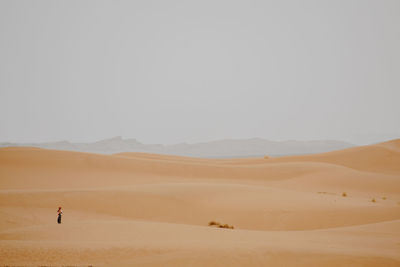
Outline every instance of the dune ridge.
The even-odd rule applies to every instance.
[[[26,265],[167,266],[394,266],[400,266],[400,138],[388,142],[319,154],[273,158],[209,159],[132,152],[105,155],[24,147],[0,148],[0,214],[3,219],[0,223],[0,265]],[[235,226],[233,230],[208,227],[208,221],[220,221]],[[63,224],[57,226],[55,213],[57,206],[64,206]]]

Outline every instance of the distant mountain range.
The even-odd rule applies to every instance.
[[[96,153],[107,154],[111,154],[125,152],[140,152],[177,155],[184,156],[217,158],[230,157],[255,157],[268,155],[273,156],[293,155],[319,153],[348,148],[355,145],[341,141],[329,140],[303,141],[271,141],[260,138],[244,139],[232,139],[190,144],[183,143],[172,145],[150,144],[144,144],[139,142],[135,139],[123,139],[121,136],[112,138],[90,143],[73,143],[65,141],[46,143],[0,143],[0,147],[21,146],[27,146],[51,149]]]

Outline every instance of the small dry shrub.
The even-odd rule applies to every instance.
[[[225,228],[230,229],[234,229],[234,227],[227,224],[223,224],[225,225],[219,225],[219,228]]]
[[[234,229],[234,227],[227,224],[222,224],[218,222],[212,221],[211,221],[207,224],[210,226],[218,226],[216,227],[221,228]]]
[[[210,221],[208,225],[210,226],[214,226],[215,225],[219,226],[221,224],[219,222],[211,221]]]
[[[385,200],[388,198],[384,196],[383,195],[382,199]]]
[[[375,198],[371,198],[373,199],[370,201],[375,203],[376,202]]]
[[[343,197],[347,197],[347,193],[345,192],[343,192],[342,195]]]

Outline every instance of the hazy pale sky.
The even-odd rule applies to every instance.
[[[148,1],[0,1],[0,141],[33,142],[65,140],[76,141],[93,141],[114,136],[133,138],[145,143],[171,143],[209,141],[214,139],[259,137],[275,140],[339,139],[360,144],[400,137],[400,1],[369,0],[259,1]]]

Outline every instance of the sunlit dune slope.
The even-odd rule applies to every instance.
[[[285,157],[274,159],[270,162],[324,162],[343,166],[362,171],[375,172],[400,175],[400,139],[396,139],[391,141],[374,145],[349,148],[344,150],[329,152],[321,154],[300,156]]]

